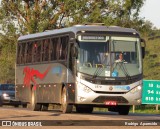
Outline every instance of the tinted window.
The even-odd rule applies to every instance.
[[[18,48],[17,53],[17,64],[24,64],[25,62],[25,48],[26,44],[24,43],[20,43],[19,45],[18,43],[18,47],[17,50]]]
[[[21,44],[18,44],[17,53],[17,64],[20,64],[21,62],[21,58],[20,60],[21,56]]]
[[[48,61],[62,60],[66,60],[67,59],[68,45],[69,40],[69,36],[65,36],[61,37],[57,37],[50,39],[49,38],[47,39],[37,41],[33,41],[24,43],[18,44],[17,53],[17,64],[22,64],[35,62]]]
[[[26,57],[26,63],[31,63],[32,61],[32,49],[33,51],[32,46],[33,46],[32,42],[28,42],[27,44]]]
[[[52,61],[55,60],[66,60],[67,59],[68,45],[69,37],[67,36],[63,36],[65,37],[55,38],[51,39],[51,43],[50,50],[51,59]]]
[[[69,39],[68,36],[63,37],[59,38],[61,39],[59,51],[59,59],[62,60],[66,60],[67,56],[68,42]]]
[[[42,61],[49,61],[49,51],[50,39],[46,39],[42,41],[42,45],[43,43],[42,48]]]
[[[33,44],[33,62],[41,62],[41,41],[35,41]]]
[[[58,55],[57,51],[58,53],[58,48],[59,38],[55,38],[51,39],[50,54],[51,52],[51,60],[53,61],[58,59]]]

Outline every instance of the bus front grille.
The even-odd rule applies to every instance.
[[[106,94],[126,94],[128,92],[111,92],[99,91],[94,91],[95,93]]]
[[[128,85],[138,81],[143,78],[139,75],[140,76],[131,77],[133,78],[129,79],[123,78],[124,79],[120,78],[122,79],[118,78],[120,79],[110,80],[96,79],[82,76],[82,80],[83,79],[89,82],[94,84],[107,85]]]
[[[98,97],[91,102],[96,103],[104,103],[106,101],[116,101],[118,103],[128,103],[128,102],[124,97],[120,96],[100,96]]]

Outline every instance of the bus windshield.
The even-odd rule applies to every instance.
[[[79,42],[79,54],[77,64],[78,68],[77,66],[79,72],[95,76],[112,77],[123,77],[134,76],[142,73],[142,67],[140,51],[140,45],[139,38],[125,37],[111,37],[111,42],[108,41],[104,42]]]

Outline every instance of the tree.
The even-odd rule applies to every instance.
[[[4,34],[0,34],[0,81],[6,82],[6,81],[10,80],[14,83],[14,70],[16,50],[16,45],[19,35],[29,34],[38,32],[42,32],[46,30],[57,29],[70,26],[77,24],[92,23],[105,23],[105,25],[115,25],[134,28],[138,29],[143,26],[141,25],[145,22],[137,16],[139,16],[139,11],[143,4],[145,0],[86,0],[3,0],[0,9],[0,23],[3,27]]]
[[[5,83],[14,83],[14,82],[15,77],[14,79],[15,72],[14,74],[15,64],[15,59],[16,49],[17,35],[16,35],[11,31],[15,31],[14,26],[8,26],[8,30],[11,30],[8,33],[4,34],[0,34],[0,82]]]
[[[15,65],[15,60],[16,48],[16,44],[18,36],[16,33],[16,29],[13,20],[11,20],[11,17],[5,15],[3,8],[0,8],[0,24],[1,24],[3,29],[3,33],[0,33],[0,83],[14,83],[15,77],[14,79],[15,71],[14,73]]]
[[[6,16],[10,16],[13,19],[18,22],[19,28],[20,33],[24,34],[28,33],[32,33],[41,32],[50,29],[60,28],[64,26],[68,26],[76,24],[80,24],[88,22],[92,23],[95,22],[103,22],[107,25],[111,25],[130,26],[128,20],[131,21],[136,18],[138,18],[140,8],[141,8],[145,0],[124,0],[126,1],[120,0],[2,0],[2,6],[5,11],[6,15]]]

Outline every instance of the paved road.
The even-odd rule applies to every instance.
[[[153,115],[143,114],[135,114],[131,113],[126,116],[116,114],[118,113],[108,112],[105,113],[101,112],[94,112],[91,114],[79,114],[75,112],[71,114],[62,114],[60,111],[56,110],[42,111],[44,112],[34,111],[30,111],[27,109],[21,108],[5,107],[1,107],[0,110],[0,121],[5,120],[11,120],[16,122],[19,121],[23,120],[28,122],[37,122],[37,125],[38,124],[42,124],[42,127],[47,124],[50,125],[55,125],[51,127],[49,126],[44,127],[47,128],[57,128],[63,128],[67,129],[70,128],[74,128],[79,129],[83,125],[83,129],[87,129],[89,128],[93,129],[97,129],[97,127],[101,129],[110,128],[117,128],[116,126],[120,126],[118,128],[133,128],[136,126],[131,126],[127,127],[126,125],[139,125],[142,121],[142,124],[151,124],[152,126],[145,126],[145,129],[150,129],[154,128],[155,129],[159,127],[157,126],[153,126],[154,125],[158,122],[159,125],[160,123],[160,114]],[[143,126],[139,126],[135,129],[140,128],[144,128]],[[113,125],[113,127],[109,126],[105,126],[108,125]],[[11,127],[14,128],[22,128],[20,127]],[[22,127],[24,128],[30,128],[29,127]],[[42,121],[44,120],[50,120],[48,121]],[[40,127],[35,127],[36,128],[42,128]],[[36,123],[30,123],[32,124],[36,124]],[[4,128],[8,128],[10,127],[6,127]]]

